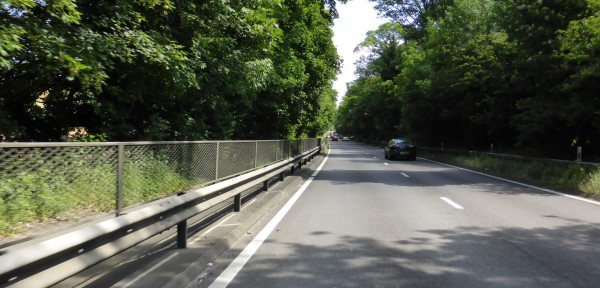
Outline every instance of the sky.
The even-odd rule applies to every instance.
[[[333,29],[334,33],[333,40],[339,54],[343,60],[341,71],[332,87],[338,92],[338,105],[346,92],[346,83],[351,82],[355,79],[354,73],[355,69],[354,63],[360,58],[361,54],[353,52],[356,46],[364,40],[367,32],[379,28],[377,27],[387,21],[382,18],[378,18],[377,13],[372,6],[376,5],[366,0],[351,0],[346,4],[341,4],[335,5],[339,14],[339,18],[334,20],[334,25]]]

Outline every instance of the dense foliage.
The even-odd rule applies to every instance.
[[[332,42],[332,21],[336,15],[334,0],[259,0],[255,1],[107,0],[1,0],[0,8],[0,141],[57,141],[65,138],[69,132],[80,131],[80,138],[115,141],[130,140],[173,140],[291,138],[315,136],[331,127],[334,116],[336,96],[331,83],[339,68],[339,58]]]
[[[443,143],[448,147],[476,149],[485,149],[492,145],[505,151],[517,151],[533,155],[574,159],[576,146],[582,146],[585,158],[592,161],[600,157],[600,53],[600,0],[453,0],[370,0],[377,3],[377,9],[393,21],[370,33],[358,49],[369,49],[371,55],[363,60],[357,73],[358,79],[352,83],[339,109],[336,124],[338,131],[371,141],[379,141],[397,135],[412,137],[419,145],[438,147]]]

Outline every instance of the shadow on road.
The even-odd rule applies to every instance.
[[[249,283],[255,287],[542,287],[595,287],[600,279],[600,246],[595,244],[600,235],[597,224],[574,224],[551,228],[521,229],[505,228],[491,230],[479,227],[462,227],[452,230],[433,230],[413,231],[422,236],[385,243],[371,238],[348,235],[333,235],[318,230],[307,237],[335,237],[336,245],[324,246],[300,245],[292,243],[268,242],[276,247],[272,251],[285,250],[292,252],[282,256],[275,254],[257,257],[239,273],[230,287],[246,287]],[[251,279],[258,282],[242,283],[244,279]]]

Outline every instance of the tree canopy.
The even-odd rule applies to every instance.
[[[600,0],[547,0],[541,1],[519,0],[473,0],[435,1],[371,0],[382,15],[393,20],[370,33],[360,47],[367,47],[372,53],[361,62],[357,73],[358,79],[351,84],[341,104],[336,120],[336,127],[340,132],[371,141],[380,141],[393,136],[411,137],[421,146],[439,147],[443,141],[446,147],[477,149],[487,149],[492,144],[501,150],[540,156],[574,159],[577,146],[584,146],[584,155],[590,160],[600,157],[600,113],[599,79]]]
[[[331,84],[339,68],[340,60],[333,45],[331,27],[336,16],[335,0],[189,1],[171,0],[77,0],[28,1],[4,0],[0,2],[0,83],[0,141],[59,141],[76,128],[111,141],[138,140],[266,139],[316,136],[332,126],[336,96]]]

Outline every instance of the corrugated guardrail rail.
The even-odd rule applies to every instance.
[[[241,204],[241,192],[262,183],[267,190],[269,179],[277,176],[283,181],[284,170],[300,168],[319,153],[321,148],[320,138],[294,141],[237,141],[215,142],[177,142],[77,144],[35,144],[21,145],[0,143],[1,176],[14,175],[18,176],[24,173],[14,173],[18,164],[12,163],[12,168],[6,168],[6,159],[43,160],[38,162],[42,170],[54,168],[71,174],[69,167],[62,167],[60,163],[74,164],[87,167],[95,165],[116,173],[111,180],[96,181],[101,186],[113,182],[117,195],[117,217],[99,223],[83,225],[80,229],[31,245],[22,245],[17,249],[6,249],[0,256],[0,287],[46,287],[54,284],[172,227],[177,225],[177,243],[180,248],[186,248],[187,228],[187,219],[215,205],[232,198],[234,211],[239,211]],[[150,166],[155,162],[146,159],[157,159],[171,165],[165,165],[181,173],[191,172],[190,182],[185,184],[192,188],[179,193],[177,197],[171,197],[120,216],[121,198],[126,195],[128,190],[123,188],[127,173],[127,162]],[[165,146],[177,146],[177,151],[202,151],[176,156],[164,152]],[[43,151],[59,151],[61,147],[67,147],[78,157],[56,157],[65,153]],[[143,158],[135,153],[138,149],[149,152]],[[40,168],[32,166],[27,168],[30,174]],[[81,158],[93,164],[82,165]],[[213,153],[211,157],[203,158],[207,152]],[[91,152],[100,150],[91,157],[87,157]],[[155,173],[167,173],[158,169]],[[98,154],[101,159],[94,159]]]

